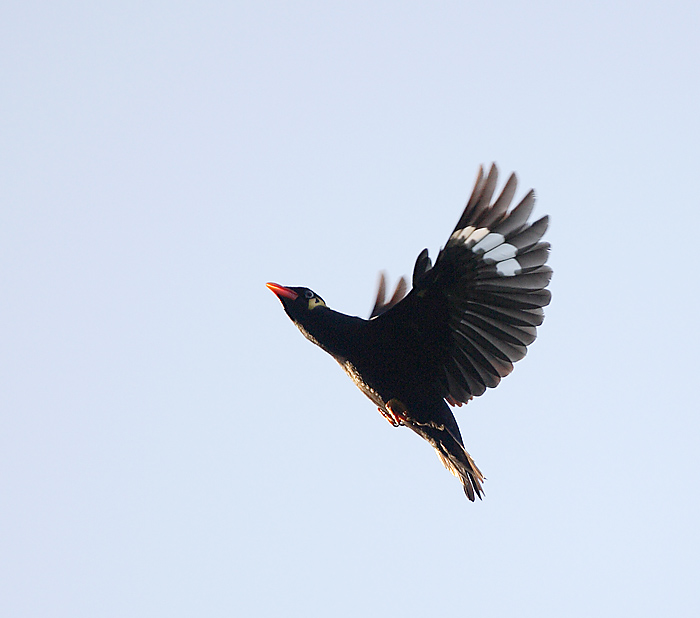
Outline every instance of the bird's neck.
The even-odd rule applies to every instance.
[[[320,307],[310,312],[303,323],[299,321],[294,321],[302,333],[311,341],[339,360],[347,358],[362,336],[364,326],[367,321],[358,317],[346,315],[324,307]]]

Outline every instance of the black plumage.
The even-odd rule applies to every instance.
[[[460,406],[497,384],[513,370],[513,363],[523,358],[543,319],[543,309],[550,301],[549,283],[552,272],[546,264],[550,244],[540,241],[547,228],[547,216],[528,224],[535,200],[531,190],[514,209],[508,211],[516,189],[516,177],[511,175],[498,198],[492,202],[498,175],[494,164],[486,177],[480,168],[474,190],[455,229],[433,265],[425,249],[417,258],[412,279],[413,287],[406,296],[406,282],[401,278],[393,296],[386,302],[385,279],[381,277],[376,302],[369,321],[330,310],[319,296],[307,288],[266,284],[282,301],[285,311],[306,337],[332,355],[393,426],[405,425],[429,442],[435,449],[443,464],[460,480],[470,501],[481,495],[483,476],[466,450],[458,426],[448,404]]]

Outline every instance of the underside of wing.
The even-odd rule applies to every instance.
[[[513,363],[523,358],[536,336],[536,329],[543,321],[543,307],[549,304],[551,296],[547,288],[553,271],[546,265],[550,245],[540,241],[548,226],[547,216],[528,224],[535,201],[534,191],[529,191],[515,208],[509,209],[517,184],[515,174],[511,175],[498,198],[493,201],[498,173],[494,164],[486,178],[480,170],[473,192],[459,221],[445,247],[439,254],[434,270],[438,281],[447,281],[444,288],[449,317],[447,327],[450,335],[446,346],[443,384],[448,402],[458,404],[480,395],[489,387],[494,387],[513,370]]]
[[[540,241],[547,228],[548,218],[544,217],[532,223],[528,223],[535,201],[534,191],[530,191],[514,208],[510,209],[517,183],[515,175],[510,176],[499,196],[494,199],[498,173],[494,164],[486,177],[480,168],[473,192],[454,230],[432,266],[426,249],[419,255],[413,272],[413,291],[384,318],[410,321],[430,334],[423,341],[426,363],[425,372],[431,375],[435,387],[451,405],[460,405],[498,385],[501,379],[512,371],[513,363],[523,358],[536,336],[536,329],[543,321],[543,307],[549,304],[551,295],[547,288],[553,271],[546,265],[550,244]]]

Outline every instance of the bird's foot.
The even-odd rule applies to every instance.
[[[380,408],[378,409],[382,414],[394,427],[398,427],[404,425],[404,421],[406,421],[408,417],[405,405],[397,399],[392,399],[386,403],[384,409]]]
[[[397,427],[401,425],[401,422],[396,419],[389,411],[382,408],[378,406],[378,410],[382,415],[392,426]]]

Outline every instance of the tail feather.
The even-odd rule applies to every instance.
[[[483,493],[482,482],[486,480],[464,447],[459,428],[449,408],[443,399],[423,400],[411,401],[408,406],[403,402],[395,398],[386,403],[386,408],[399,419],[400,423],[410,428],[432,445],[445,468],[461,481],[465,493],[470,501],[474,501],[477,496],[482,499]]]
[[[446,447],[442,440],[436,443],[432,440],[429,440],[433,445],[439,458],[448,471],[461,481],[465,493],[470,501],[475,501],[475,495],[481,500],[484,492],[481,484],[485,479],[483,475],[469,454],[462,445],[454,441],[450,448]]]
[[[475,501],[475,497],[482,499],[483,493],[482,482],[486,479],[464,447],[460,439],[456,436],[444,425],[426,424],[417,423],[414,419],[406,419],[404,423],[426,440],[433,446],[440,460],[448,471],[461,481],[465,493],[470,501]]]

